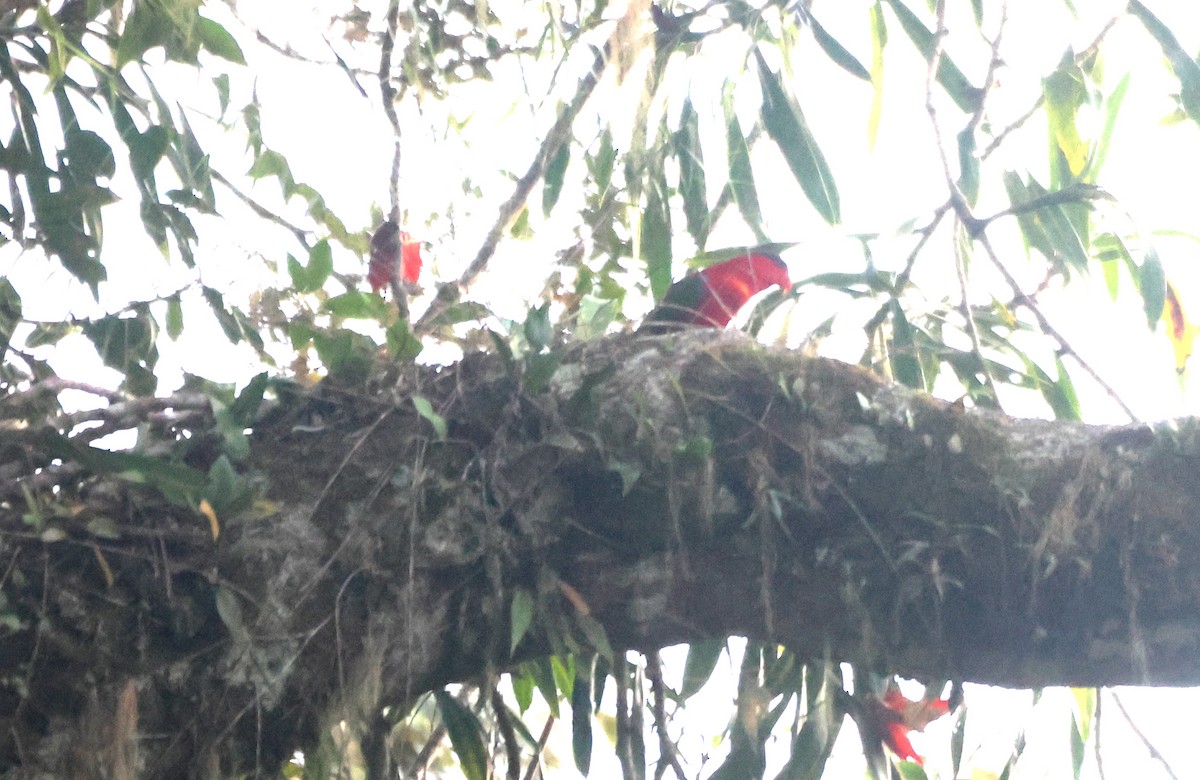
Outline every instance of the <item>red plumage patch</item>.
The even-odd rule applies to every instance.
[[[724,328],[751,297],[773,285],[778,285],[786,290],[791,284],[786,265],[777,255],[765,253],[750,253],[708,267],[673,284],[655,309],[647,317],[640,329],[651,333],[688,327]]]
[[[883,742],[898,758],[923,764],[925,759],[914,750],[908,735],[912,730],[922,731],[928,723],[949,713],[949,699],[936,698],[913,701],[908,699],[896,688],[890,688],[879,702],[882,706],[881,718],[885,721],[883,731]]]
[[[401,280],[409,282],[417,282],[422,266],[421,246],[419,241],[413,239],[408,232],[399,229],[394,221],[388,220],[382,224],[372,237],[370,259],[367,277],[373,291],[377,292],[386,287],[398,270]]]

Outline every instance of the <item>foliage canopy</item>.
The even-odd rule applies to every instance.
[[[1113,376],[1114,335],[1142,346],[1160,380],[1184,372],[1196,332],[1186,304],[1190,269],[1178,260],[1198,242],[1186,212],[1164,209],[1162,193],[1187,192],[1196,174],[1194,154],[1139,181],[1146,157],[1195,147],[1200,116],[1200,70],[1185,13],[1164,3],[927,2],[602,2],[351,2],[297,20],[276,18],[278,5],[187,0],[17,0],[0,11],[0,73],[12,112],[0,138],[0,163],[9,185],[0,202],[0,474],[14,486],[0,493],[0,549],[13,551],[5,581],[25,588],[27,544],[91,543],[100,582],[115,586],[101,544],[130,532],[86,507],[88,478],[115,474],[201,519],[216,541],[230,520],[272,514],[250,444],[263,409],[318,391],[387,395],[417,365],[449,363],[482,350],[511,368],[529,394],[547,388],[572,348],[629,329],[682,274],[759,246],[783,253],[798,284],[763,296],[740,324],[763,339],[857,364],[895,383],[974,406],[1072,420],[1145,416],[1133,376]],[[554,717],[572,717],[575,765],[586,773],[593,751],[592,723],[610,683],[618,690],[614,746],[626,778],[644,776],[647,753],[681,776],[762,777],[766,742],[792,725],[779,778],[820,777],[847,713],[859,723],[871,773],[921,778],[924,769],[881,752],[891,714],[870,713],[893,684],[889,669],[856,669],[853,687],[838,664],[756,640],[738,656],[721,637],[692,644],[678,686],[667,686],[657,652],[632,663],[565,583],[547,580],[505,594],[506,650],[517,659],[502,695],[493,673],[481,686],[438,690],[408,713],[386,713],[390,765],[426,766],[445,733],[453,750],[436,756],[474,779],[505,766],[511,778],[536,766],[545,743],[523,720],[539,690]],[[698,693],[724,658],[740,658],[737,704],[714,766],[680,760],[665,713]],[[423,243],[426,271],[417,283],[367,293],[365,266],[375,226],[389,218]],[[29,700],[37,650],[18,643],[0,686],[13,723]],[[249,641],[242,594],[214,585],[211,597],[229,641]],[[350,749],[325,733],[287,773],[333,773]],[[1098,713],[1098,693],[1080,691],[1070,744],[1076,778]],[[45,616],[6,595],[0,603],[0,629],[24,638]],[[450,435],[441,409],[410,383],[404,400],[440,442]],[[546,594],[562,594],[576,609],[568,625],[546,626]],[[700,437],[671,456],[684,466],[711,462],[713,443]],[[1015,777],[1023,740],[995,773]],[[952,753],[955,773],[962,762],[962,709]],[[5,766],[22,760],[20,744],[4,744]],[[548,656],[518,654],[535,634]],[[640,473],[612,468],[627,493]],[[647,719],[662,737],[658,748],[644,744]],[[582,399],[608,376],[583,379]]]

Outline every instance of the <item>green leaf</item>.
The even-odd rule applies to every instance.
[[[333,269],[332,251],[328,239],[322,239],[316,243],[310,251],[308,264],[301,276],[301,282],[297,282],[296,275],[291,273],[292,279],[299,292],[314,292],[321,289],[331,274]],[[292,269],[289,262],[289,274]]]
[[[510,608],[510,622],[511,626],[510,643],[510,655],[514,653],[516,648],[524,637],[531,625],[534,612],[534,600],[529,591],[523,588],[515,588]],[[529,705],[522,705],[522,712]]]
[[[1060,356],[1056,354],[1055,359],[1056,365],[1058,394],[1061,398],[1067,412],[1062,419],[1079,420],[1083,419],[1079,399],[1072,380]]]
[[[746,222],[760,240],[765,240],[765,232],[762,225],[763,221],[749,154],[749,145],[732,105],[732,94],[727,92],[724,101],[727,137],[727,150],[729,166],[729,186],[736,205]]]
[[[5,354],[10,343],[12,335],[22,318],[22,306],[21,299],[15,288],[9,280],[0,278],[0,363],[4,362]]]
[[[977,146],[973,128],[969,126],[958,133],[957,139],[960,173],[958,185],[965,198],[970,205],[975,205],[978,198],[980,182],[980,163],[976,153]]]
[[[74,324],[70,322],[46,322],[37,324],[25,341],[25,348],[30,349],[35,347],[53,345],[75,330]],[[3,326],[0,324],[0,352],[3,348]],[[0,320],[3,316],[2,311],[4,305],[0,304]]]
[[[564,143],[547,165],[544,176],[543,193],[543,212],[548,217],[560,196],[565,177],[565,173],[570,159],[570,144]]]
[[[280,179],[285,197],[290,197],[295,187],[295,182],[290,169],[290,165],[282,154],[272,150],[266,150],[256,158],[247,173],[251,178],[258,179],[274,176]]]
[[[374,341],[362,334],[346,329],[336,329],[328,331],[316,331],[313,335],[313,342],[319,358],[328,368],[331,375],[338,375],[354,381],[365,378],[377,348]]]
[[[1079,420],[1077,398],[1072,406],[1073,386],[1069,392],[1052,378],[1026,355],[1018,352],[1018,356],[1025,366],[1027,372],[1033,380],[1037,388],[1054,413],[1057,420]]]
[[[887,42],[887,31],[881,3],[877,0],[869,9],[872,43],[872,61],[870,74],[873,89],[867,129],[868,145],[870,149],[874,149],[882,114],[884,74],[884,52]]]
[[[171,21],[164,9],[165,4],[153,2],[138,2],[133,5],[133,10],[126,19],[117,45],[116,67],[119,71],[125,64],[141,59],[150,48],[165,43],[172,31]]]
[[[679,130],[673,135],[673,148],[680,166],[680,193],[683,200],[685,217],[688,231],[698,247],[703,247],[710,228],[710,213],[707,201],[707,189],[699,128],[699,117],[689,96],[685,101],[681,114]]]
[[[922,390],[926,388],[917,348],[914,337],[915,330],[908,321],[898,300],[892,299],[889,304],[889,310],[892,321],[893,348],[890,353],[892,371],[896,379],[907,387]]]
[[[158,353],[155,344],[157,329],[153,319],[146,310],[140,310],[133,317],[111,315],[97,320],[84,323],[82,327],[83,333],[93,342],[98,354],[106,365],[123,373],[130,379],[143,372],[152,370],[157,363]]]
[[[527,665],[533,677],[537,687],[548,707],[552,715],[556,718],[560,717],[559,698],[559,691],[555,681],[555,674],[549,658],[544,657]]]
[[[531,350],[536,353],[550,346],[553,340],[553,327],[550,320],[549,311],[549,302],[533,308],[528,311],[523,327],[523,332]]]
[[[397,321],[388,327],[386,331],[386,337],[389,351],[400,360],[404,362],[411,362],[423,351],[423,342],[412,333],[408,323],[404,321]]]
[[[65,135],[65,143],[70,174],[78,181],[93,181],[99,177],[111,178],[116,172],[116,162],[114,154],[108,143],[96,133],[88,130],[82,130],[77,127],[71,127]]]
[[[217,75],[212,79],[214,86],[217,91],[220,113],[218,119],[223,120],[228,109],[230,100],[230,80],[228,74],[223,73]]]
[[[485,319],[491,315],[491,311],[487,306],[475,301],[459,301],[441,310],[430,322],[430,328],[438,328],[466,322],[477,322]]]
[[[224,333],[231,343],[235,344],[240,343],[244,336],[241,323],[225,305],[223,296],[219,291],[207,286],[202,286],[202,294],[216,318]]]
[[[1153,332],[1161,318],[1166,296],[1166,282],[1165,271],[1161,261],[1154,249],[1149,248],[1139,268],[1138,279],[1138,287],[1143,299],[1143,305],[1149,327]]]
[[[168,148],[172,131],[167,127],[160,125],[152,125],[144,131],[126,139],[129,148],[131,168],[134,174],[139,180],[148,181],[152,179],[156,167]]]
[[[168,336],[173,340],[177,340],[182,333],[184,328],[182,304],[179,296],[175,295],[167,299],[166,328]]]
[[[217,586],[214,599],[217,613],[222,622],[226,627],[235,644],[248,644],[252,638],[246,626],[238,595],[232,590],[223,586]]]
[[[464,774],[468,780],[486,780],[488,763],[486,747],[483,740],[483,729],[474,713],[443,689],[433,692],[452,746]]]
[[[432,425],[437,436],[438,440],[445,441],[447,434],[447,425],[445,419],[440,415],[435,412],[429,400],[422,396],[414,395],[410,398],[418,414],[425,419]]]
[[[610,184],[616,158],[616,152],[613,142],[611,130],[606,128],[600,138],[600,146],[595,156],[589,159],[589,166],[592,177],[596,184],[599,195],[603,197],[607,191]]]
[[[791,752],[788,762],[775,780],[818,780],[823,776],[825,768],[845,718],[845,712],[839,704],[840,689],[836,688],[836,679],[826,673],[826,667],[822,664],[811,664],[805,667],[806,708],[804,722],[796,732],[791,744]]]
[[[201,46],[212,54],[240,65],[245,65],[246,63],[243,53],[235,38],[229,33],[227,29],[218,23],[199,15],[197,22],[196,31],[199,37]]]
[[[683,678],[679,693],[681,700],[686,700],[699,691],[710,678],[726,646],[724,640],[714,639],[695,641],[689,647],[684,667]]]
[[[225,454],[221,454],[214,462],[209,471],[209,483],[203,495],[210,503],[213,509],[220,513],[237,511],[247,507],[252,498],[249,482],[236,471],[230,458]]]
[[[1180,98],[1185,111],[1195,122],[1200,123],[1200,66],[1183,47],[1170,29],[1155,16],[1139,0],[1129,0],[1128,11],[1138,19],[1160,46],[1180,82],[1181,88]]]
[[[977,109],[982,98],[983,91],[972,85],[950,58],[943,52],[940,58],[936,79],[963,112],[973,114]],[[889,4],[907,35],[927,61],[933,56],[935,49],[934,33],[900,0],[887,0]]]
[[[523,664],[518,670],[510,673],[510,682],[521,713],[524,714],[532,703],[532,696],[536,683],[533,673]]]
[[[250,380],[227,410],[231,420],[239,426],[248,427],[255,419],[261,406],[265,392],[269,384],[268,374],[264,371],[256,375]]]
[[[571,697],[572,719],[572,746],[575,765],[582,775],[587,776],[590,766],[592,747],[592,712],[591,679],[590,673],[582,673],[576,676]]]
[[[763,92],[763,118],[767,132],[778,145],[794,175],[808,199],[826,221],[831,224],[840,223],[840,201],[835,182],[827,163],[808,127],[800,108],[786,91],[778,75],[771,71],[758,48],[755,48],[755,55]]]
[[[1130,82],[1130,74],[1127,73],[1120,81],[1116,87],[1104,100],[1105,122],[1097,143],[1097,147],[1088,169],[1083,176],[1084,181],[1095,182],[1106,159],[1113,135],[1118,115]]]
[[[901,780],[928,780],[928,777],[923,767],[914,761],[900,761],[895,766]]]
[[[322,311],[330,313],[336,317],[348,319],[366,319],[379,320],[385,318],[389,311],[387,302],[381,296],[356,290],[352,290],[340,295],[329,298],[321,306]]]
[[[955,719],[950,744],[950,748],[952,763],[952,777],[958,777],[961,766],[965,736],[965,728],[968,711],[967,706],[960,706]]]
[[[575,611],[574,618],[576,623],[584,635],[588,645],[595,650],[598,656],[605,659],[613,659],[615,655],[608,638],[607,633],[602,624],[592,616]]]
[[[77,445],[65,436],[55,432],[47,434],[46,449],[49,454],[66,462],[77,463],[90,472],[100,474],[115,474],[132,482],[154,486],[171,499],[195,495],[209,484],[209,478],[203,473],[184,464],[138,453],[108,451],[84,445]]]
[[[662,298],[672,281],[672,251],[669,194],[664,173],[660,168],[651,173],[650,179],[647,183],[647,202],[644,217],[642,221],[641,250],[642,257],[647,264],[647,271],[653,297],[656,301]]]
[[[551,656],[550,661],[550,666],[556,686],[562,693],[564,697],[570,698],[573,694],[575,677],[574,660],[571,656]]]
[[[1040,222],[1032,212],[1022,212],[1017,214],[1017,219],[1027,251],[1030,247],[1037,250],[1048,259],[1055,257],[1054,250]],[[1011,206],[1015,207],[1030,200],[1032,196],[1024,181],[1019,174],[1013,171],[1005,171],[1003,179]]]
[[[1072,711],[1070,741],[1072,759],[1073,775],[1076,780],[1080,777],[1085,756],[1086,744],[1089,739],[1095,718],[1097,692],[1096,688],[1071,688],[1075,705]]]
[[[1086,99],[1086,91],[1083,82],[1083,73],[1068,54],[1058,69],[1043,81],[1043,92],[1052,140],[1067,162],[1072,177],[1077,177],[1082,174],[1089,162],[1090,146],[1080,135],[1077,126],[1078,111]]]
[[[555,352],[528,356],[523,377],[524,390],[531,394],[540,394],[549,388],[550,381],[557,371],[562,361],[562,356]]]
[[[852,75],[865,81],[871,81],[871,75],[861,62],[825,30],[814,17],[808,16],[808,23],[818,44],[822,49],[833,61]]]

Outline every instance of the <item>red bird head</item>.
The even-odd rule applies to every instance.
[[[655,309],[648,315],[641,328],[648,331],[661,332],[689,327],[724,328],[751,297],[773,285],[788,289],[792,284],[786,265],[778,255],[754,251],[708,267],[673,284]]]

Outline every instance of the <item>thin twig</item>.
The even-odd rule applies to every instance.
[[[402,147],[402,129],[396,109],[397,93],[391,81],[392,60],[399,19],[399,0],[391,0],[386,16],[387,28],[382,40],[378,77],[383,110],[393,130],[394,146],[389,184],[390,206],[390,219],[398,231],[402,225],[400,201],[400,178]],[[403,262],[392,263],[389,285],[401,321],[407,322],[409,318],[408,296],[403,279]],[[403,255],[403,236],[397,235],[397,250]]]
[[[311,246],[308,240],[309,232],[291,223],[260,204],[241,190],[218,171],[213,169],[211,173],[212,178],[221,183],[254,212],[258,216],[283,227],[293,234],[306,251],[311,251]]]
[[[973,232],[973,227],[977,222],[950,168],[949,158],[942,134],[934,101],[934,92],[937,81],[937,75],[943,54],[945,38],[948,34],[945,21],[946,5],[945,0],[939,0],[937,4],[937,23],[934,35],[934,48],[930,56],[926,75],[925,94],[925,107],[931,123],[935,144],[941,164],[946,185],[950,193],[950,202],[960,220]],[[979,99],[980,104],[979,112],[987,93],[986,83]]]
[[[1152,758],[1158,761],[1172,780],[1180,780],[1165,758],[1138,727],[1133,720],[1115,691],[1110,691],[1113,701],[1126,720],[1130,728],[1143,744]]]
[[[958,241],[953,241],[956,272],[959,283],[962,308],[973,350],[980,363],[980,369],[983,373],[985,386],[990,393],[998,408],[1000,408],[1000,399],[991,373],[988,369],[986,360],[983,354],[981,340],[970,302],[967,285],[967,272],[961,249]]]
[[[1030,108],[993,137],[992,141],[979,154],[980,160],[986,159],[999,148],[1009,135],[1022,127],[1044,105],[1045,97],[1043,92],[1038,97]],[[1108,21],[1095,37],[1092,42],[1075,56],[1074,62],[1079,63],[1092,56],[1098,49],[1103,40],[1116,23],[1128,14],[1123,11]]]
[[[680,763],[675,745],[670,739],[667,727],[665,709],[665,685],[662,674],[661,660],[657,652],[646,653],[646,675],[651,684],[652,698],[652,711],[655,729],[658,735],[660,756],[655,772],[655,780],[661,780],[668,766],[673,769],[678,780],[687,780],[686,775]]]
[[[1058,351],[1062,354],[1070,356],[1106,393],[1133,422],[1140,422],[1139,418],[1117,393],[1099,374],[1089,363],[1085,361],[1064,337],[1052,325],[1036,303],[1022,293],[1020,285],[1004,265],[985,233],[981,233],[976,237],[991,262],[1000,272],[1015,295],[1015,302],[1024,307],[1034,315],[1043,333],[1051,337],[1058,345]]]
[[[518,180],[512,196],[500,207],[497,218],[478,252],[456,283],[452,283],[451,287],[460,289],[468,286],[484,270],[495,251],[504,232],[512,220],[521,210],[534,186],[543,176],[549,162],[569,140],[572,124],[598,84],[608,60],[608,47],[597,52],[592,67],[582,80],[572,101],[562,111],[541,145],[526,173]],[[413,333],[420,334],[428,330],[432,323],[458,295],[443,294],[440,289],[432,304],[413,327]]]
[[[441,743],[445,736],[446,730],[444,723],[437,726],[432,732],[408,770],[403,777],[415,780],[419,771],[427,766],[431,759],[434,752]]]
[[[539,737],[537,744],[535,755],[530,763],[522,780],[533,780],[535,772],[540,768],[540,758],[544,750],[550,736],[552,728],[555,722],[555,717],[551,714],[547,720]]]
[[[507,763],[507,769],[506,774],[507,780],[520,780],[520,747],[517,741],[515,730],[509,717],[508,711],[500,694],[493,683],[491,697],[491,703],[498,730],[504,747]]]

